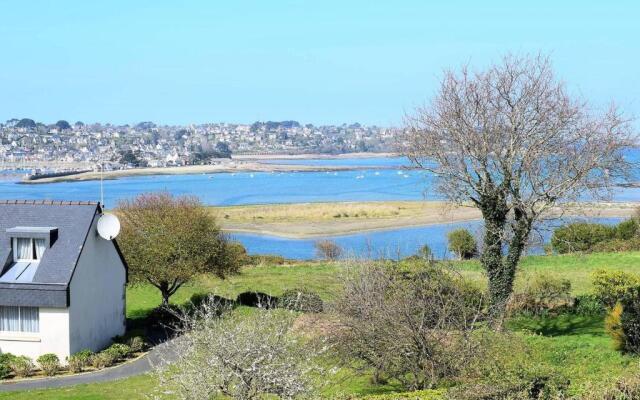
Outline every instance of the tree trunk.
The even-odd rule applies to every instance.
[[[164,307],[168,307],[169,305],[169,299],[171,295],[168,282],[164,281],[160,283],[159,287],[158,287],[161,292],[162,300],[162,304],[160,304]]]
[[[485,226],[484,247],[481,259],[481,263],[487,273],[490,299],[490,316],[493,321],[499,325],[506,308],[506,305],[512,289],[512,282],[503,262],[502,246],[503,244],[504,222],[498,221],[489,221],[485,220]]]
[[[512,273],[506,267],[503,261],[503,241],[508,211],[508,208],[502,196],[496,195],[494,196],[488,196],[481,202],[480,206],[483,216],[485,226],[484,243],[484,247],[481,259],[481,263],[487,274],[488,278],[490,302],[490,317],[494,326],[500,330],[508,299],[511,294],[513,283]]]

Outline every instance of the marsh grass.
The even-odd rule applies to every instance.
[[[347,219],[352,220],[375,219],[420,216],[426,213],[443,212],[453,209],[444,202],[402,201],[391,201],[389,202],[348,202],[314,203],[280,204],[222,207],[211,207],[211,212],[216,213],[222,223],[276,223],[307,222],[317,222],[343,220]]]

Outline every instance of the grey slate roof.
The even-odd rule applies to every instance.
[[[94,219],[101,211],[98,203],[88,202],[32,201],[12,201],[0,200],[0,267],[6,265],[11,255],[11,242],[7,229],[15,227],[57,227],[58,236],[54,243],[46,250],[30,283],[18,283],[0,282],[0,305],[13,305],[55,307],[68,307],[68,287],[84,244]]]

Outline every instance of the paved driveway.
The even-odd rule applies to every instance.
[[[12,382],[5,382],[0,385],[0,392],[6,392],[22,390],[29,390],[55,388],[83,384],[111,381],[125,378],[146,373],[151,371],[153,366],[161,363],[161,353],[165,353],[164,358],[170,360],[175,358],[175,354],[172,352],[174,339],[156,346],[146,355],[136,360],[120,365],[97,371],[80,374],[27,380]]]

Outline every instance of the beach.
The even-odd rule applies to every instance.
[[[327,172],[382,169],[384,166],[368,165],[314,165],[259,162],[261,161],[284,160],[306,160],[317,159],[328,160],[380,158],[394,156],[392,153],[350,153],[337,155],[317,154],[285,155],[276,154],[268,155],[243,155],[235,156],[231,159],[219,159],[214,164],[163,167],[155,167],[133,168],[103,172],[101,178],[107,180],[138,176],[167,175],[209,174],[218,173],[254,172]],[[30,184],[99,180],[101,176],[99,170],[68,175],[33,179],[24,179],[19,183]]]
[[[343,171],[380,169],[383,167],[369,166],[341,166],[272,164],[246,161],[230,161],[225,163],[206,165],[196,165],[169,167],[143,168],[137,168],[109,171],[105,171],[102,175],[102,179],[107,180],[138,176],[165,175],[182,175],[249,172],[330,172]],[[92,171],[69,175],[29,180],[23,180],[19,183],[26,184],[37,184],[63,182],[101,180],[101,173],[97,171]]]

